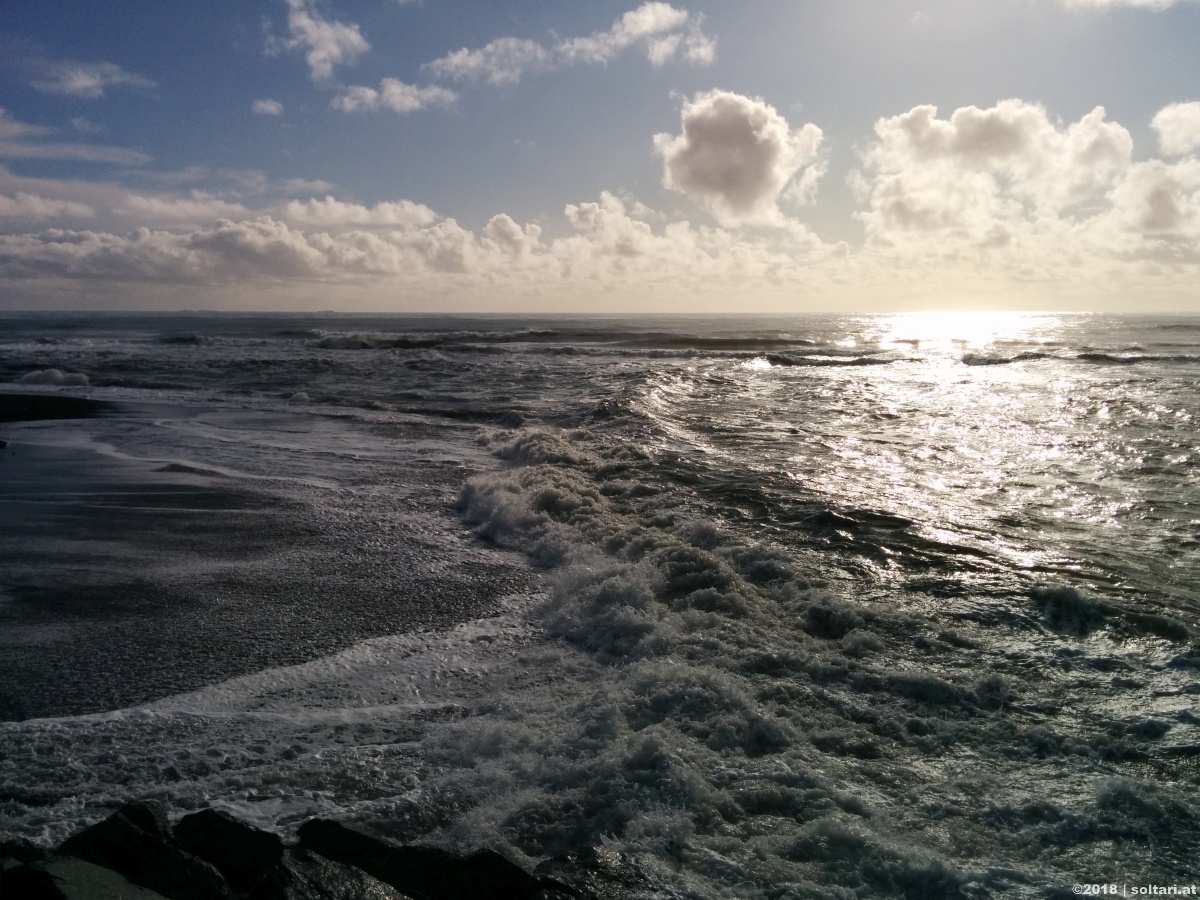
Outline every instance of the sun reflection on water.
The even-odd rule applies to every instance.
[[[1056,333],[1062,326],[1061,318],[1055,314],[1000,311],[941,311],[937,312],[912,312],[876,318],[880,345],[897,344],[926,348],[931,346],[952,347],[963,349],[982,349],[1002,342],[1017,341],[1038,343],[1047,335]]]

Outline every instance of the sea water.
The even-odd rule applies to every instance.
[[[105,419],[3,426],[12,446],[66,447],[275,500],[322,536],[321,553],[243,553],[239,578],[273,597],[270,617],[244,606],[201,623],[185,604],[139,659],[55,637],[72,619],[23,626],[8,645],[85,646],[88,668],[137,686],[133,702],[80,687],[69,712],[0,723],[0,831],[52,844],[131,798],[158,797],[177,813],[211,804],[286,835],[310,815],[335,816],[396,838],[465,850],[488,845],[525,864],[600,843],[630,854],[642,869],[648,897],[1065,897],[1076,883],[1183,884],[1200,875],[1200,475],[1200,319],[1040,314],[934,314],[773,318],[525,318],[195,314],[179,315],[5,315],[0,322],[0,379],[6,391],[64,393],[114,402]],[[217,583],[201,562],[155,575],[167,587]],[[7,586],[23,576],[0,568],[0,619],[30,600]],[[4,690],[40,698],[36,665]],[[73,577],[104,578],[103,547]],[[21,548],[21,526],[8,523],[5,547]],[[145,673],[175,666],[180,684]]]

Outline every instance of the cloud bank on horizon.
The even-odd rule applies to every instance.
[[[437,4],[393,4],[358,23],[325,0],[263,0],[257,42],[229,40],[231,81],[256,70],[220,124],[194,128],[221,85],[181,85],[147,38],[145,54],[105,58],[97,47],[71,43],[36,14],[23,21],[26,58],[14,67],[17,99],[0,116],[0,308],[153,306],[387,309],[773,311],[971,306],[1200,309],[1200,104],[1188,60],[1146,82],[1144,101],[1114,87],[1111,106],[1102,104],[1104,83],[1048,98],[1016,94],[1022,68],[1071,65],[1053,54],[1078,44],[1080,17],[1135,38],[1129,59],[1167,49],[1181,17],[1200,24],[1192,0],[1046,0],[1058,29],[1042,60],[1012,59],[1010,75],[961,73],[984,102],[945,104],[942,81],[906,75],[897,60],[940,51],[946,36],[995,43],[949,3],[911,5],[888,35],[848,34],[822,17],[793,22],[796,39],[844,40],[845,77],[800,90],[788,57],[763,48],[789,47],[778,21],[753,22],[723,10],[647,2],[599,20],[563,3],[530,23],[504,13],[463,23]],[[875,91],[848,83],[870,72],[852,53],[884,53],[898,54],[882,76],[924,93],[886,109]],[[418,27],[443,37],[441,55],[403,36]],[[192,144],[172,136],[171,123],[198,137]],[[1013,7],[1006,27],[1019,28],[1022,11]]]

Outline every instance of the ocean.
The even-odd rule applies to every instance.
[[[288,836],[311,815],[333,816],[397,839],[462,850],[491,846],[526,866],[586,846],[625,852],[643,878],[633,896],[694,898],[1041,897],[1077,895],[1074,885],[1181,886],[1200,876],[1200,317],[1010,313],[745,317],[557,317],[194,314],[0,314],[0,393],[76,399],[85,414],[0,424],[0,830],[50,846],[132,798],[162,799],[176,815],[211,805]]]

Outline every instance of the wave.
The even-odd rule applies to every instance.
[[[438,338],[387,337],[387,336],[363,334],[328,335],[317,340],[316,346],[321,349],[348,350],[410,349],[434,349],[446,342]]]
[[[630,336],[615,332],[610,339],[622,347],[646,347],[660,349],[685,349],[729,351],[752,351],[761,352],[781,349],[814,347],[819,345],[816,341],[793,338],[744,337],[703,337],[698,335],[655,332]]]
[[[1039,360],[1052,357],[1047,353],[1036,351],[1027,351],[1011,356],[995,356],[984,354],[966,354],[960,359],[964,365],[975,366],[1005,365],[1020,362]]]
[[[765,356],[771,364],[777,366],[789,367],[808,366],[812,367],[861,366],[887,365],[897,361],[895,357],[883,358],[873,355],[835,356],[831,355],[809,355],[799,356],[775,353],[770,353]]]
[[[71,372],[65,372],[57,368],[47,368],[27,372],[16,379],[14,383],[28,385],[75,386],[90,386],[89,378],[85,373]]]
[[[654,462],[610,476],[604,460],[619,448],[577,444],[569,433],[531,431],[496,438],[493,451],[516,467],[468,480],[457,507],[480,536],[520,552],[546,571],[549,594],[539,622],[603,669],[593,695],[558,709],[567,720],[555,726],[506,705],[489,729],[470,719],[455,725],[440,738],[459,772],[486,770],[486,779],[518,794],[512,802],[489,796],[477,820],[505,822],[515,843],[533,854],[560,851],[608,832],[625,850],[671,864],[705,896],[727,896],[731,885],[771,870],[777,879],[805,886],[808,897],[833,895],[817,886],[855,885],[872,896],[904,884],[904,896],[964,896],[965,884],[1040,884],[1053,874],[998,859],[1004,840],[1029,832],[1065,850],[1076,841],[1055,823],[1111,834],[1130,828],[1166,841],[1171,817],[1184,809],[1183,794],[1148,781],[1097,776],[1087,807],[1031,810],[1019,784],[1079,769],[1071,761],[1080,754],[1113,761],[1135,757],[1171,727],[1156,719],[1080,724],[1077,704],[1057,718],[1034,698],[1042,694],[1039,655],[1015,665],[995,647],[1025,646],[1019,633],[1075,641],[1110,624],[1095,602],[1072,587],[1031,587],[998,592],[995,617],[985,629],[968,613],[967,594],[990,590],[980,578],[963,595],[929,590],[935,610],[953,596],[953,614],[926,614],[908,599],[863,597],[861,580],[843,597],[795,550],[794,531],[911,538],[915,522],[871,510],[796,510],[785,533],[788,551],[691,514],[670,489],[654,483]],[[980,804],[958,796],[953,814],[1000,841],[978,855],[893,822],[898,797],[931,794],[923,766],[940,758],[994,757],[996,745],[1010,753],[1023,777]],[[913,572],[928,580],[934,542],[928,559],[912,558]],[[915,815],[939,819],[948,807],[939,802]],[[894,576],[899,558],[880,558]],[[1195,830],[1197,818],[1186,812],[1184,830]],[[939,545],[935,554],[970,550]],[[883,772],[898,786],[881,790]]]
[[[631,332],[626,329],[546,329],[542,330],[433,332],[398,333],[306,331],[301,335],[315,341],[316,346],[326,349],[394,349],[445,348],[457,346],[502,345],[525,345],[531,349],[539,346],[554,345],[548,349],[569,352],[566,347],[611,350],[705,351],[719,353],[751,352],[756,353],[784,350],[801,350],[823,346],[820,342],[803,338],[760,336],[706,336],[689,333],[661,332]],[[283,335],[296,335],[294,331],[276,333]]]
[[[1200,356],[1187,354],[1171,354],[1165,355],[1143,354],[1133,354],[1121,355],[1105,352],[1081,352],[1074,358],[1080,361],[1097,364],[1120,365],[1124,366],[1145,363],[1170,364],[1179,364],[1200,363]]]
[[[1149,354],[1137,347],[1129,350],[1113,352],[1085,350],[1070,356],[1065,356],[1039,351],[1027,351],[1009,356],[980,353],[968,353],[961,357],[960,361],[967,366],[993,366],[1050,359],[1082,362],[1099,365],[1112,365],[1129,366],[1147,363],[1152,364],[1186,364],[1200,362],[1200,356],[1188,354]]]

